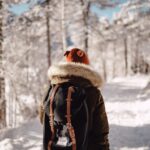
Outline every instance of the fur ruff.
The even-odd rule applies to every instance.
[[[101,87],[102,85],[102,80],[101,76],[88,65],[82,64],[80,63],[69,62],[65,63],[61,63],[57,65],[51,66],[48,71],[48,77],[50,80],[52,84],[56,84],[66,82],[61,78],[68,76],[73,76],[80,77],[84,78],[88,80],[92,83],[93,86],[97,87]]]

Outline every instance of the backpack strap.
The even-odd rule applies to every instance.
[[[50,107],[49,120],[51,132],[51,139],[48,144],[48,150],[51,150],[51,146],[54,138],[55,133],[54,126],[54,116],[53,107],[53,103],[54,97],[59,86],[60,85],[56,85],[56,86],[52,88],[52,92],[50,96]]]
[[[68,93],[66,101],[67,101],[67,112],[66,116],[67,120],[67,125],[66,123],[67,127],[67,128],[69,132],[69,133],[72,143],[72,150],[76,150],[76,143],[75,132],[71,122],[71,100],[72,102],[71,96],[74,91],[74,89],[71,85],[68,89]]]

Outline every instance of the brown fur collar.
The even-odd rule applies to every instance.
[[[52,84],[56,84],[66,82],[62,79],[65,77],[68,76],[73,76],[80,77],[84,78],[88,80],[92,83],[93,86],[98,87],[102,86],[102,79],[100,75],[96,72],[88,65],[83,64],[79,63],[69,62],[70,63],[66,62],[68,63],[62,63],[55,65],[51,66],[48,71],[48,76]]]

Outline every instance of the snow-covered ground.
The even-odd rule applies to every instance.
[[[111,82],[107,84],[106,85],[102,91],[106,103],[105,103],[110,125],[110,138],[111,150],[150,150],[150,82],[149,77],[141,76],[133,76],[135,77],[119,78],[115,79]]]
[[[0,135],[0,150],[42,150],[42,126],[40,124],[38,119],[35,119],[17,128],[13,129],[9,129],[1,132]]]
[[[112,81],[106,84],[102,91],[105,100],[106,110],[108,114],[109,121],[110,127],[110,149],[113,150],[150,150],[150,78],[145,76],[133,76],[135,77],[119,78],[115,79]],[[13,129],[8,129],[4,131],[1,131],[0,136],[0,150],[42,150],[42,127],[40,124],[38,118],[17,128]]]

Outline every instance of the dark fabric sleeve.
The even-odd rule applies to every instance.
[[[41,124],[43,124],[44,118],[44,104],[46,100],[47,100],[51,89],[51,85],[49,85],[49,86],[46,90],[43,98],[40,104],[39,109],[39,116]]]
[[[92,150],[109,150],[109,142],[108,138],[109,128],[107,116],[105,109],[104,101],[100,91],[98,91],[99,93],[99,97],[96,103],[96,105],[93,115],[93,124],[92,137],[94,144],[93,142],[93,147],[96,147]]]
[[[43,106],[43,119],[42,117],[43,123],[43,150],[47,150],[48,148],[48,143],[50,139],[51,135],[51,133],[49,121],[49,117],[46,113],[44,109],[46,108]],[[42,103],[43,103],[44,106],[45,103],[46,101],[47,103],[49,95],[52,87],[50,85],[49,88],[48,88]]]
[[[49,115],[48,117],[45,113],[43,128],[43,150],[48,150],[48,143],[50,139],[51,135],[51,132],[49,122]]]
[[[50,91],[52,87],[50,84],[49,87],[46,89],[44,97],[43,98],[43,102],[42,100],[43,103],[48,99]]]

